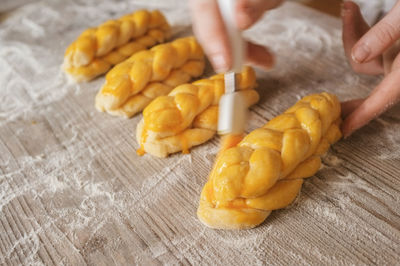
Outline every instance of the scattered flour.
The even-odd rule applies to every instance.
[[[163,160],[155,159],[149,156],[137,157],[134,152],[137,145],[131,135],[140,116],[127,121],[97,113],[93,108],[93,98],[103,78],[87,84],[75,84],[68,81],[60,69],[65,47],[87,27],[142,7],[161,8],[166,14],[177,36],[190,33],[189,13],[180,0],[164,1],[153,0],[131,1],[87,0],[55,1],[35,1],[11,12],[1,23],[0,36],[0,217],[0,226],[17,221],[18,225],[0,232],[1,249],[0,263],[31,264],[40,263],[39,250],[49,245],[65,264],[77,265],[94,262],[100,253],[135,259],[143,264],[154,259],[164,262],[165,257],[195,264],[214,264],[225,260],[233,264],[293,263],[343,262],[343,255],[360,262],[343,250],[331,255],[324,245],[317,247],[296,231],[298,227],[315,232],[321,230],[301,215],[311,211],[329,222],[336,229],[349,225],[344,220],[352,215],[346,205],[351,203],[350,192],[352,188],[375,193],[372,186],[358,178],[347,176],[324,180],[326,187],[322,192],[310,184],[292,208],[273,213],[269,219],[273,221],[253,230],[230,232],[207,229],[197,221],[195,213],[199,194],[217,151],[218,145],[197,147],[190,155],[180,155]],[[282,97],[290,97],[290,102],[315,90],[333,89],[344,97],[362,96],[375,80],[360,78],[343,69],[327,71],[321,61],[334,58],[344,61],[340,38],[339,22],[331,17],[323,20],[312,12],[291,3],[269,13],[245,36],[257,42],[266,44],[280,55],[276,69],[262,76],[260,91],[272,80],[280,81],[268,97],[268,105],[260,103],[264,109],[253,109],[271,117],[285,108]],[[383,124],[383,132],[387,137],[389,151],[377,156],[393,156],[395,149],[392,144],[398,143],[398,128]],[[342,159],[329,153],[323,160],[328,172],[343,165]],[[311,198],[323,199],[328,192],[341,197],[339,207],[311,200]],[[350,237],[353,243],[364,237],[368,223],[360,226]],[[254,129],[266,121],[253,111],[249,127]],[[376,244],[390,244],[395,241],[376,234]],[[346,81],[339,88],[333,80],[340,78]],[[364,90],[355,92],[348,89],[360,85]],[[312,64],[316,64],[315,73],[307,72]],[[323,81],[304,81],[303,77]],[[286,86],[287,91],[280,90]]]

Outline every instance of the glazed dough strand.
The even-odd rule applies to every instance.
[[[206,225],[213,228],[232,229],[238,229],[254,227],[263,222],[272,210],[283,208],[289,205],[295,199],[299,192],[304,178],[314,175],[320,167],[321,163],[320,156],[328,150],[329,146],[341,138],[341,133],[339,128],[340,120],[340,104],[336,96],[326,93],[307,95],[284,113],[271,120],[264,126],[251,132],[236,146],[222,152],[218,157],[213,170],[201,194],[200,203],[197,213],[200,220]]]
[[[105,111],[112,115],[130,117],[141,111],[155,98],[159,96],[168,94],[173,88],[179,85],[190,81],[192,78],[200,76],[204,70],[204,55],[201,47],[194,37],[186,37],[167,43],[158,45],[148,50],[142,51],[135,54],[128,59],[117,65],[106,75],[106,81],[96,96],[95,103],[97,110],[101,111]]]
[[[220,74],[207,79],[198,80],[190,84],[184,84],[177,87],[170,92],[168,96],[162,96],[157,98],[146,107],[143,113],[143,118],[139,123],[137,127],[137,141],[141,145],[140,154],[146,152],[159,157],[165,157],[172,153],[180,151],[187,153],[191,147],[204,143],[216,134],[218,120],[218,106],[220,98],[224,93],[224,76]],[[253,89],[256,85],[256,79],[254,70],[250,67],[245,67],[239,77],[239,84],[240,92],[244,99],[247,106],[250,106],[258,101],[260,95]]]
[[[115,20],[109,20],[97,27],[85,30],[66,50],[64,58],[63,68],[71,77],[77,81],[88,81],[108,71],[112,66],[121,62],[130,56],[137,52],[148,48],[158,43],[161,43],[170,38],[171,32],[169,25],[162,13],[157,10],[152,11],[140,10]]]

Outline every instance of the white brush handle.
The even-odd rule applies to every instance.
[[[241,31],[237,28],[237,24],[235,18],[236,0],[218,0],[219,9],[223,19],[228,35],[231,48],[231,54],[233,62],[232,67],[230,71],[237,73],[241,72],[244,61],[245,53],[245,43],[242,38]]]

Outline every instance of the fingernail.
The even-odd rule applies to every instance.
[[[348,129],[348,127],[345,122],[346,121],[344,121],[341,126],[340,128],[342,133],[343,139],[344,139],[348,138],[351,134],[352,133],[350,129]]]
[[[221,72],[226,72],[228,69],[227,63],[225,57],[221,54],[217,54],[215,55],[214,55],[210,58],[212,62],[212,64],[216,72],[220,73]]]
[[[358,127],[359,128],[355,127],[346,127],[348,128],[343,128],[342,132],[343,134],[343,138],[346,139],[349,137],[360,128]]]
[[[361,63],[365,61],[369,55],[370,54],[370,50],[368,46],[364,44],[362,44],[353,49],[352,54],[352,59],[357,63]]]
[[[344,4],[345,3],[342,3],[340,4],[341,10],[340,14],[342,18],[343,17],[347,14],[349,10]]]
[[[343,138],[346,139],[353,133],[353,131],[342,127],[342,130]]]

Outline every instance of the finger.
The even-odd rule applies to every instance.
[[[247,43],[247,62],[251,64],[259,67],[265,70],[269,70],[270,69],[274,66],[275,60],[275,59],[272,53],[265,47],[251,43]]]
[[[391,72],[391,71],[395,69],[400,68],[400,40],[398,40],[395,44],[390,47],[383,55],[383,59],[384,73],[387,74]]]
[[[358,106],[344,121],[342,125],[342,130],[344,137],[346,137],[353,133],[353,132],[366,124],[370,121],[384,112],[400,100],[400,69],[396,69],[385,77],[381,83],[373,90],[369,97]]]
[[[399,52],[395,58],[391,66],[391,71],[396,71],[394,70],[400,69],[400,40],[399,43]]]
[[[237,13],[236,17],[237,21],[237,26],[241,29],[246,29],[256,22],[263,14],[266,11],[274,8],[280,5],[283,0],[238,0],[236,9]]]
[[[352,60],[351,53],[352,48],[357,41],[370,29],[369,25],[366,23],[360,11],[359,7],[354,3],[349,1],[343,2],[342,11],[342,35],[344,50],[347,57],[354,71],[366,74],[375,75],[383,73],[382,58],[378,56],[369,62],[363,63],[358,63]]]
[[[367,62],[381,54],[389,47],[398,39],[400,38],[400,0],[396,4],[388,14],[365,34],[355,45],[352,50],[352,56],[353,60],[359,63]]]
[[[364,99],[355,99],[347,101],[341,103],[341,114],[342,118],[344,118],[348,116],[351,113],[363,103]]]
[[[214,69],[218,72],[223,72],[227,71],[232,63],[232,59],[229,52],[230,48],[228,37],[216,0],[192,0],[190,4],[192,15],[194,33],[202,46]]]

